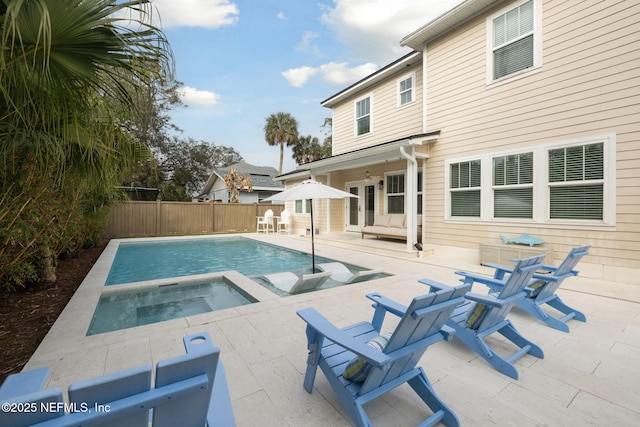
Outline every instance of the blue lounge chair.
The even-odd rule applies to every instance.
[[[318,269],[331,272],[331,278],[339,282],[349,284],[368,280],[372,277],[383,272],[383,268],[368,270],[361,270],[353,273],[343,264],[339,262],[331,262],[329,263],[321,263],[317,265]]]
[[[290,294],[294,294],[312,290],[320,286],[331,276],[331,272],[326,272],[306,274],[299,276],[292,272],[289,271],[285,272],[276,273],[260,276],[277,288]]]
[[[526,296],[525,288],[529,283],[534,273],[541,265],[545,255],[541,255],[519,260],[512,272],[504,282],[491,277],[462,272],[455,272],[465,277],[461,281],[471,286],[475,282],[500,287],[500,292],[494,295],[480,295],[472,293],[465,295],[466,302],[455,310],[446,325],[454,329],[457,337],[500,372],[514,379],[518,379],[518,372],[513,363],[526,354],[530,354],[540,358],[544,357],[542,349],[522,336],[506,317],[515,303]],[[503,357],[496,353],[484,340],[494,333],[499,333],[520,349],[508,357]],[[440,283],[429,279],[422,279],[418,281],[429,286],[432,290],[448,287]]]
[[[459,420],[452,410],[437,396],[423,369],[416,366],[429,345],[444,339],[451,339],[450,330],[442,328],[444,323],[456,306],[464,301],[463,295],[471,288],[466,284],[453,288],[447,288],[414,298],[410,305],[406,307],[375,293],[366,296],[373,301],[375,310],[371,322],[362,322],[339,330],[313,308],[307,308],[296,312],[307,324],[306,331],[309,353],[303,387],[311,394],[318,366],[322,370],[340,401],[357,427],[372,426],[363,405],[407,382],[434,413],[420,425],[434,425],[441,422],[447,426],[460,426]],[[393,333],[385,336],[380,335],[383,322],[387,312],[402,318]]]
[[[43,368],[9,376],[0,388],[0,399],[3,409],[15,408],[16,411],[4,410],[0,412],[0,425],[4,427],[43,426],[107,426],[174,427],[235,426],[224,369],[219,359],[219,348],[214,345],[207,333],[185,336],[184,341],[187,354],[158,362],[155,371],[155,387],[151,387],[152,369],[150,365],[130,369],[78,382],[69,386],[68,393],[69,400],[64,402],[61,388],[43,389],[50,368]]]
[[[548,270],[550,274],[535,273],[527,291],[528,295],[524,298],[515,302],[519,307],[544,322],[549,326],[564,332],[570,332],[567,322],[572,319],[586,322],[586,316],[581,312],[566,305],[556,293],[557,289],[566,278],[579,275],[575,268],[582,257],[588,254],[590,244],[573,248],[558,267],[543,265],[540,270]],[[496,269],[494,277],[499,280],[503,280],[506,274],[511,274],[512,268],[491,264],[486,265]],[[560,318],[542,309],[545,304],[565,315]],[[500,285],[491,286],[491,292],[499,292]]]

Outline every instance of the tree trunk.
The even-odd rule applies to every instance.
[[[48,286],[49,286],[56,282],[57,278],[55,272],[56,270],[54,265],[53,258],[51,251],[48,245],[45,245],[42,250],[42,282]]]
[[[279,175],[282,175],[283,162],[284,154],[284,142],[281,142],[280,145],[280,154],[279,171]]]

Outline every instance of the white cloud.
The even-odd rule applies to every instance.
[[[345,62],[339,63],[330,62],[321,66],[320,71],[324,80],[330,83],[342,85],[352,83],[361,79],[375,72],[378,68],[377,64],[370,63],[366,63],[355,67],[349,68],[349,64]]]
[[[279,19],[284,20],[288,19],[286,15],[282,12],[280,12],[275,16]]]
[[[343,85],[352,83],[361,79],[376,71],[378,68],[377,64],[368,63],[353,67],[349,67],[349,64],[345,62],[339,63],[332,62],[316,67],[305,66],[288,70],[282,73],[292,87],[300,87],[307,83],[310,78],[316,75],[321,75],[323,80],[329,83],[337,85]]]
[[[181,99],[186,105],[190,105],[204,107],[213,106],[219,103],[219,95],[209,91],[198,90],[191,87],[186,86],[179,89],[178,90]]]
[[[312,42],[320,36],[317,32],[307,31],[303,34],[303,37],[296,47],[298,51],[306,52],[310,52],[317,56],[321,55],[319,47]]]
[[[224,26],[233,25],[238,20],[239,10],[237,5],[229,0],[152,0],[153,5],[155,5],[160,15],[162,22],[162,28],[178,27],[182,26],[191,27],[195,27],[216,28]]]
[[[286,71],[282,72],[282,74],[292,87],[299,87],[305,84],[308,80],[310,78],[315,75],[319,72],[319,68],[304,66],[298,68],[290,69]]]
[[[324,8],[321,20],[353,54],[356,59],[387,63],[408,52],[409,49],[400,47],[400,40],[408,34],[459,4],[463,0],[424,0],[420,1],[410,0],[334,0],[334,6]]]

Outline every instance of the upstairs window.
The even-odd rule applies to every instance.
[[[414,87],[415,75],[413,74],[408,77],[398,81],[398,106],[400,107],[414,102]]]
[[[549,184],[550,206],[550,219],[602,220],[604,204],[604,143],[599,143],[575,146],[549,150]]]
[[[488,66],[487,76],[488,84],[492,82],[528,69],[539,67],[541,62],[541,30],[537,29],[541,27],[540,0],[530,0],[517,2],[515,6],[507,10],[503,10],[488,18],[487,23],[488,35],[487,39],[490,44],[488,48],[489,57],[487,59]]]
[[[364,135],[370,132],[371,128],[371,97],[369,96],[365,98],[356,102],[355,106],[356,114],[356,136]]]
[[[451,215],[454,217],[480,217],[481,211],[481,160],[474,160],[450,164],[450,187]]]

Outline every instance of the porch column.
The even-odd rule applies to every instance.
[[[408,252],[413,251],[413,246],[417,241],[416,218],[417,179],[417,162],[414,156],[414,149],[411,145],[406,151],[404,146],[399,147],[402,155],[407,161],[407,166],[405,178],[405,211],[407,232],[406,241],[406,248]]]

